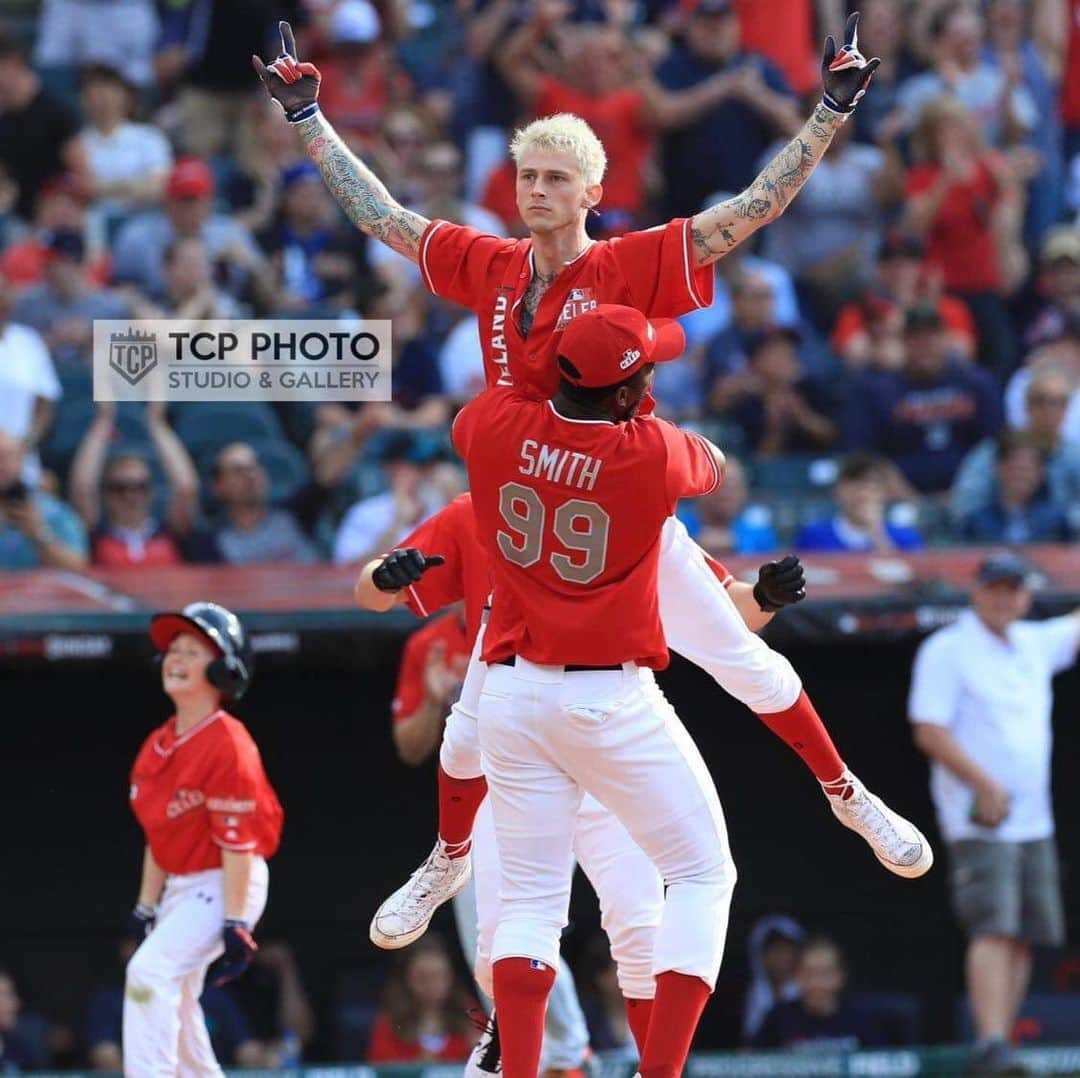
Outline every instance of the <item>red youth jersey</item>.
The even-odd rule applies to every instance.
[[[393,722],[400,722],[414,715],[423,703],[426,692],[424,668],[431,648],[438,640],[446,644],[445,663],[448,668],[460,657],[467,663],[471,654],[476,635],[470,637],[457,613],[451,612],[427,624],[411,635],[407,641],[403,652],[392,709]]]
[[[431,221],[421,238],[418,261],[424,284],[432,293],[473,310],[478,316],[487,385],[518,385],[524,392],[546,399],[554,395],[560,383],[555,360],[561,334],[572,318],[605,302],[634,307],[648,317],[675,317],[712,303],[714,275],[712,267],[696,268],[690,231],[690,219],[676,219],[663,226],[595,242],[564,268],[542,297],[527,338],[519,330],[519,309],[533,272],[532,240],[499,238],[441,220]]]
[[[169,874],[181,875],[221,867],[223,850],[254,853],[269,858],[278,848],[284,812],[265,774],[257,746],[245,726],[234,717],[219,709],[178,737],[174,717],[153,732],[142,745],[131,773],[130,801],[157,864]]]
[[[426,617],[455,602],[465,600],[465,636],[470,654],[478,633],[483,609],[491,589],[487,552],[480,541],[470,494],[466,493],[455,498],[444,509],[418,526],[399,546],[417,548],[426,555],[442,555],[446,564],[429,570],[405,592],[408,607],[417,616]]]
[[[453,441],[467,465],[479,535],[490,556],[495,595],[481,658],[490,663],[516,654],[539,664],[605,665],[628,661],[662,670],[669,657],[658,612],[657,570],[661,529],[679,499],[713,492],[722,480],[714,449],[707,441],[654,417],[636,418],[626,423],[568,419],[558,414],[550,401],[537,401],[512,388],[493,388],[466,405],[454,422]]]

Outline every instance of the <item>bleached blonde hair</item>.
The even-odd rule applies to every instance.
[[[608,160],[603,145],[588,123],[578,116],[568,113],[559,113],[537,119],[515,132],[510,143],[510,152],[516,165],[520,168],[522,156],[530,149],[567,152],[573,155],[581,172],[586,186],[601,184]]]

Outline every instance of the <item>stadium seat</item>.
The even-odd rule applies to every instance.
[[[92,400],[74,398],[70,399],[60,398],[52,429],[43,447],[42,456],[48,466],[65,476],[82,439],[94,418],[96,406]],[[150,447],[150,438],[141,403],[118,406],[115,423],[116,428],[110,454],[121,448],[134,448],[146,453]]]
[[[830,488],[837,475],[837,464],[833,458],[813,455],[787,455],[755,460],[751,462],[750,477],[752,487],[758,491],[802,493],[812,493],[815,488],[822,490]]]
[[[190,402],[177,407],[174,420],[174,429],[193,457],[200,459],[208,452],[214,452],[229,443],[239,441],[252,442],[256,440],[282,440],[284,436],[276,415],[270,405],[262,402],[231,403],[227,402]]]

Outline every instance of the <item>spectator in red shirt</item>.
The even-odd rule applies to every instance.
[[[1024,275],[1024,258],[1020,237],[1023,215],[1022,192],[1001,156],[985,151],[974,118],[953,99],[939,98],[925,107],[913,142],[924,160],[909,171],[907,229],[926,239],[929,261],[942,269],[945,288],[965,299],[975,319],[979,344],[978,361],[1000,376],[1008,374],[1015,362],[1015,331],[1004,300]]]
[[[380,40],[382,29],[378,13],[368,0],[343,0],[334,10],[329,21],[329,34],[332,45],[331,55],[320,63],[322,78],[319,98],[322,110],[351,148],[358,153],[370,149],[388,108],[410,97],[412,86],[408,76],[398,68]]]
[[[603,237],[621,234],[640,225],[647,194],[647,178],[654,145],[653,132],[687,124],[715,105],[729,92],[729,85],[716,76],[688,90],[673,93],[659,87],[619,25],[575,26],[572,33],[557,34],[555,52],[546,51],[544,43],[549,30],[555,29],[565,5],[539,5],[533,19],[517,30],[496,60],[502,76],[535,117],[569,112],[584,119],[600,138],[608,157],[596,233]]]
[[[474,1004],[456,977],[447,948],[438,936],[429,933],[397,955],[395,965],[388,977],[383,995],[383,1006],[376,1016],[372,1030],[367,1059],[371,1064],[420,1061],[465,1062],[478,1036],[469,1021],[467,1012]]]
[[[834,326],[831,341],[834,350],[851,370],[866,368],[897,369],[903,364],[904,351],[902,330],[905,312],[914,305],[932,305],[936,308],[946,329],[951,351],[961,358],[971,359],[975,351],[975,327],[970,311],[962,301],[942,293],[942,270],[924,262],[925,245],[916,237],[895,231],[886,236],[878,252],[876,281],[859,300],[842,307]]]
[[[195,525],[198,511],[198,477],[188,453],[166,421],[163,403],[153,402],[147,406],[147,419],[154,450],[169,483],[169,501],[163,520],[154,515],[152,476],[149,463],[139,452],[123,451],[106,460],[114,432],[115,404],[102,402],[76,453],[71,470],[71,499],[91,534],[92,561],[96,565],[115,568],[172,566],[183,562],[182,546]]]

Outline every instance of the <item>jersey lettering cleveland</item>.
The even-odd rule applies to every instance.
[[[565,267],[542,297],[527,338],[520,331],[520,307],[533,272],[532,241],[500,238],[441,220],[430,222],[421,239],[417,260],[425,285],[432,293],[465,306],[478,315],[487,386],[512,384],[526,393],[547,399],[558,387],[556,356],[560,335],[573,318],[606,302],[634,307],[648,317],[675,317],[711,304],[713,296],[713,269],[695,267],[689,219],[681,218],[655,228],[595,242]]]

